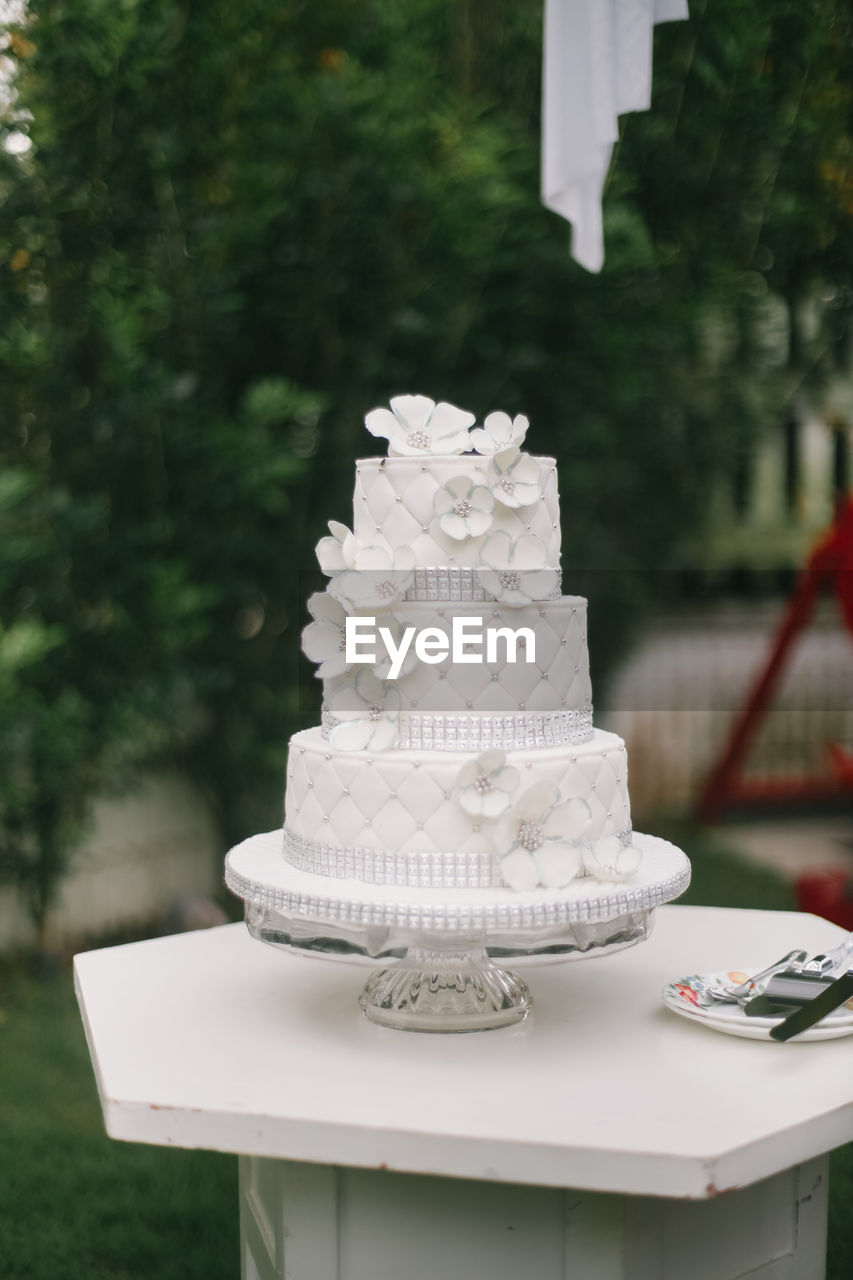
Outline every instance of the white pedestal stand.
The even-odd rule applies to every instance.
[[[242,1280],[503,1280],[725,1280],[823,1280],[826,1243],[827,1157],[821,1157],[744,1189],[702,1203],[507,1184],[495,1184],[243,1157],[240,1161]]]

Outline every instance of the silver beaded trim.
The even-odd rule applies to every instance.
[[[339,879],[349,879],[371,884],[426,888],[480,889],[499,887],[501,882],[494,856],[490,852],[474,853],[401,853],[378,849],[334,845],[301,837],[285,826],[283,845],[285,859],[299,870]]]
[[[237,896],[254,905],[280,911],[293,918],[311,921],[460,932],[475,929],[527,929],[582,922],[609,920],[632,911],[646,911],[669,901],[681,894],[690,882],[689,864],[674,874],[647,886],[614,888],[614,893],[583,899],[570,898],[547,902],[513,902],[511,898],[499,905],[476,903],[469,905],[421,902],[369,902],[297,892],[253,880],[237,871],[226,861],[225,883]]]
[[[496,598],[484,590],[478,581],[476,568],[457,566],[432,566],[414,569],[414,583],[406,592],[402,599],[409,601],[486,602],[492,602]],[[548,599],[559,599],[562,593],[560,580]],[[520,575],[523,582],[524,574],[523,570]]]
[[[483,889],[503,886],[496,857],[491,852],[471,853],[405,853],[351,846],[342,846],[304,838],[285,826],[283,832],[283,849],[286,862],[299,870],[336,879],[348,879],[369,884],[435,889]],[[624,846],[630,844],[632,833],[630,828],[617,834]]]
[[[473,751],[495,748],[510,750],[584,743],[593,737],[592,710],[566,710],[546,713],[519,713],[507,715],[433,715],[414,713],[401,714],[399,748],[421,750],[427,749]]]
[[[582,744],[592,738],[594,730],[591,708],[539,713],[491,714],[474,715],[403,712],[400,716],[397,748],[407,750],[477,751],[495,748],[507,750]],[[340,722],[323,705],[321,731],[324,738],[328,739],[334,727]]]

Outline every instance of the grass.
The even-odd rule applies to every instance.
[[[236,1160],[232,1156],[118,1143],[106,1138],[87,1049],[68,972],[42,982],[16,971],[0,977],[0,1277],[4,1280],[163,1280],[233,1280],[239,1273]],[[720,837],[675,825],[661,832],[689,851],[694,867],[693,883],[682,901],[708,905],[793,909],[791,889],[770,872],[746,866]],[[853,1271],[853,1144],[836,1150],[831,1157],[829,1236],[827,1280],[848,1280]]]
[[[197,1276],[210,1280],[233,1280],[239,1273],[236,1159],[232,1156],[118,1143],[106,1138],[88,1053],[69,974],[46,981],[35,981],[19,973],[0,982],[0,1274],[6,1280],[183,1280]]]

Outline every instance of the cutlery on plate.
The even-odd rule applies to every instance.
[[[725,1003],[741,1003],[749,999],[755,994],[757,985],[776,974],[782,972],[798,971],[806,962],[808,953],[802,949],[794,949],[777,961],[736,986],[709,986],[706,991],[714,1000]]]
[[[773,964],[755,974],[744,982],[734,986],[713,985],[706,988],[707,994],[716,1002],[746,1004],[764,992],[766,981],[781,973],[801,973],[813,976],[830,975],[847,966],[848,961],[853,957],[853,931],[840,944],[827,953],[820,953],[808,960],[807,951],[800,949],[791,951]]]
[[[853,967],[847,972],[836,978],[819,994],[807,1004],[802,1005],[777,1026],[770,1029],[770,1037],[779,1041],[786,1041],[815,1025],[853,996]]]
[[[764,991],[756,995],[744,1005],[745,1014],[750,1017],[758,1016],[783,1018],[794,1009],[810,1002],[818,995],[832,985],[832,978],[816,972],[808,973],[804,970],[800,972],[782,972],[771,977]]]

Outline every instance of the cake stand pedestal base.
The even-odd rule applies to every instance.
[[[477,950],[442,950],[410,948],[396,965],[372,973],[361,994],[359,1004],[366,1017],[373,1022],[400,1030],[427,1032],[460,1032],[495,1029],[516,1023],[525,1018],[532,1002],[527,986],[517,975],[496,965],[483,947]]]

